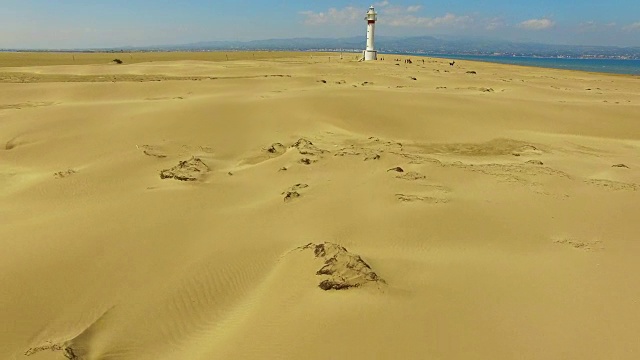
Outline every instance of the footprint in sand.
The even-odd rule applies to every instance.
[[[355,140],[351,139],[347,142],[349,145],[338,150],[334,155],[342,157],[349,156],[359,156],[365,161],[371,161],[380,160],[383,154],[387,153],[399,155],[403,150],[403,144],[395,141],[386,141],[374,136],[372,136],[365,140]]]
[[[448,188],[444,186],[433,184],[423,184],[427,177],[420,173],[412,171],[406,171],[400,167],[396,167],[388,170],[388,172],[397,172],[396,178],[405,181],[417,181],[421,191],[413,194],[397,193],[395,195],[397,200],[408,203],[417,202],[432,203],[430,204],[448,203],[450,199],[446,196],[451,192]]]
[[[180,161],[177,165],[169,169],[161,170],[160,175],[160,179],[173,179],[181,181],[194,181],[203,180],[206,175],[211,169],[199,158],[193,157],[185,161]]]
[[[333,155],[337,157],[352,156],[357,156],[362,154],[363,153],[357,150],[353,147],[348,147],[350,148],[343,148],[337,151],[337,152]]]
[[[401,152],[393,152],[393,153],[402,157],[408,160],[409,160],[409,164],[423,164],[428,163],[436,165],[442,166],[442,162],[439,160],[434,158],[422,156],[423,155],[402,152],[402,149]]]
[[[60,179],[68,177],[77,173],[76,171],[72,169],[68,169],[68,170],[61,171],[54,173],[54,177],[57,179]]]
[[[624,168],[629,169],[629,166],[628,166],[624,164],[614,164],[616,165],[612,165],[612,167],[619,168]]]
[[[425,184],[426,176],[420,173],[412,171],[406,171],[400,167],[396,167],[388,170],[388,172],[393,172],[397,173],[396,178],[401,180],[408,181],[417,182],[420,190],[418,193],[409,194],[401,193],[395,193],[396,199],[402,202],[421,202],[434,204],[447,203],[450,201],[447,196],[451,191],[445,186],[434,184]]]
[[[545,164],[542,161],[538,160],[529,160],[525,162],[527,164],[541,166]]]
[[[43,351],[61,352],[66,359],[73,360],[80,359],[76,353],[76,351],[70,346],[63,344],[56,344],[50,342],[46,343],[46,344],[28,349],[24,354],[26,356],[30,356],[35,355]]]
[[[395,195],[398,201],[409,203],[418,202],[433,204],[442,204],[447,203],[451,200],[443,197],[425,196],[424,195],[406,194],[399,193]]]
[[[412,171],[405,171],[403,168],[399,167],[388,169],[387,172],[395,172],[399,174],[395,176],[395,177],[402,180],[413,181],[425,180],[426,176],[420,173]],[[436,185],[432,185],[430,186],[434,186]]]
[[[570,175],[562,171],[543,166],[531,166],[532,164],[495,163],[485,164],[468,164],[457,161],[452,163],[443,164],[444,167],[450,167],[457,168],[492,176],[503,182],[513,182],[531,186],[537,183],[535,178],[543,176],[553,176],[571,179]]]
[[[0,105],[0,110],[8,109],[12,109],[17,110],[25,108],[30,108],[48,106],[55,105],[55,103],[53,102],[28,102],[26,103],[8,104]]]
[[[534,146],[532,145],[524,145],[514,150],[512,153],[513,156],[530,156],[541,155],[543,152]]]
[[[606,190],[613,191],[640,191],[640,185],[633,183],[627,183],[608,180],[602,179],[588,179],[584,182],[590,185],[596,186]]]
[[[513,139],[502,139],[495,139],[481,143],[437,143],[415,144],[410,147],[420,154],[439,154],[452,155],[475,156],[487,156],[510,155],[520,156],[533,155],[539,155],[543,153],[541,149],[531,144],[521,141]]]
[[[425,180],[426,176],[417,172],[410,171],[397,175],[396,178],[404,180],[411,181]]]
[[[587,251],[587,252],[592,251],[603,250],[602,241],[598,240],[589,241],[579,240],[572,237],[561,236],[552,237],[553,244],[559,244],[568,246],[578,250]]]
[[[368,161],[377,160],[381,159],[381,155],[376,153],[370,153],[365,156],[364,161]]]
[[[171,100],[182,100],[185,98],[181,96],[176,96],[178,97],[164,97],[146,98],[143,100],[148,101],[154,101]]]
[[[284,197],[284,202],[289,202],[302,196],[299,191],[303,189],[309,188],[309,184],[303,184],[299,183],[299,184],[294,185],[289,188],[285,191],[281,193]]]
[[[307,165],[317,162],[319,158],[321,158],[323,154],[328,153],[328,151],[320,148],[311,141],[305,138],[301,138],[289,146],[287,146],[279,142],[271,144],[269,147],[263,148],[261,154],[244,160],[243,163],[253,165],[278,157],[283,155],[287,152],[288,148],[294,148],[302,155],[306,155],[298,162]]]
[[[180,146],[180,150],[179,154],[182,155],[193,154],[197,152],[201,152],[210,154],[214,152],[212,147],[208,146],[188,145],[185,144]]]
[[[4,150],[12,150],[17,147],[21,145],[26,144],[26,142],[20,140],[19,137],[14,137],[6,142],[4,148]]]
[[[286,152],[286,148],[283,144],[279,143],[273,143],[273,144],[265,149],[267,153],[271,154],[275,156],[279,156],[285,153]]]
[[[299,160],[298,163],[305,165],[311,165],[313,163],[317,162],[318,160],[307,158],[303,158]]]
[[[212,154],[214,151],[212,147],[204,145],[199,146],[195,145],[187,145],[185,144],[181,145],[170,142],[164,142],[160,145],[136,145],[137,149],[142,151],[144,155],[161,159],[171,156],[189,156],[200,153]]]
[[[477,87],[468,87],[466,88],[456,88],[456,90],[470,90],[482,92],[494,92],[494,90],[493,88]]]
[[[241,163],[242,164],[256,165],[261,163],[281,156],[285,154],[287,150],[287,147],[281,143],[277,142],[261,149],[259,153],[243,160]]]
[[[165,153],[160,150],[155,146],[149,145],[144,145],[140,146],[137,146],[138,149],[142,149],[143,150],[143,154],[147,156],[159,158],[166,158],[167,156]]]

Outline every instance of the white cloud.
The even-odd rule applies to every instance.
[[[391,27],[418,28],[441,28],[452,27],[465,28],[474,23],[474,18],[466,15],[456,15],[452,13],[448,13],[442,16],[430,17],[420,16],[419,13],[422,9],[422,5],[400,6],[393,5],[390,1],[385,1],[374,3],[380,14],[380,22]],[[330,24],[342,25],[353,24],[358,24],[364,17],[366,9],[349,6],[344,8],[331,8],[326,11],[304,11],[300,13],[304,18],[303,22],[307,25],[314,26]],[[493,29],[504,26],[496,22],[495,24],[491,25]]]
[[[440,17],[421,17],[413,15],[402,15],[393,17],[385,21],[386,24],[397,27],[423,27],[430,28],[450,26],[465,26],[474,21],[470,16],[459,16],[449,13]]]
[[[384,16],[394,15],[403,14],[401,15],[415,13],[421,10],[423,6],[419,5],[414,5],[405,7],[403,6],[396,6],[387,4],[389,5],[387,6],[380,11]]]
[[[543,18],[541,19],[532,19],[521,22],[518,26],[521,28],[531,30],[542,30],[549,29],[555,26],[555,22],[549,19]]]
[[[502,18],[494,18],[486,20],[486,21],[485,27],[484,25],[485,30],[492,31],[497,30],[503,28],[507,26],[505,22]]]
[[[605,31],[616,27],[617,24],[615,22],[603,24],[604,23],[599,23],[595,21],[586,21],[588,22],[583,22],[578,25],[577,30],[580,33],[587,33]]]
[[[584,22],[579,24],[578,27],[578,31],[581,32],[590,32],[597,31],[600,27],[600,25],[594,21],[587,21],[589,22]]]
[[[341,9],[331,8],[324,12],[302,11],[304,12],[299,13],[305,17],[304,23],[308,25],[339,24],[353,23],[364,18],[364,13],[361,8],[350,7],[352,6]]]
[[[640,31],[640,22],[636,22],[624,27],[624,30],[631,31]]]
[[[446,14],[445,16],[432,18],[415,16],[422,9],[422,5],[400,6],[396,6],[385,0],[374,4],[379,10],[381,21],[391,26],[399,26],[434,27],[468,22],[471,17],[457,16],[450,14]],[[304,16],[303,24],[310,25],[341,24],[341,25],[357,23],[363,19],[366,9],[349,6],[341,9],[331,8],[326,11],[319,12],[313,11],[305,11],[299,13]]]

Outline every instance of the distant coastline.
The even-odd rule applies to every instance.
[[[505,56],[483,55],[432,54],[408,53],[402,53],[401,55],[427,56],[432,57],[449,59],[478,61],[505,64],[537,67],[570,70],[631,75],[640,75],[640,59],[585,58],[547,57],[525,56]]]

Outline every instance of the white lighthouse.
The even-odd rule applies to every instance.
[[[375,24],[377,20],[377,14],[373,6],[371,6],[368,11],[365,18],[367,22],[367,38],[366,49],[364,52],[364,60],[367,61],[373,60],[377,60],[377,52],[374,45],[375,28]]]

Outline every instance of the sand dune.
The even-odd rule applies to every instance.
[[[0,317],[0,359],[360,359],[636,359],[640,350],[640,287],[637,282],[640,224],[640,90],[637,77],[608,75],[457,61],[453,68],[445,60],[356,62],[333,54],[237,53],[227,62],[223,55],[135,54],[121,66],[108,63],[113,54],[94,55],[75,65],[64,55],[2,55],[0,73]]]

